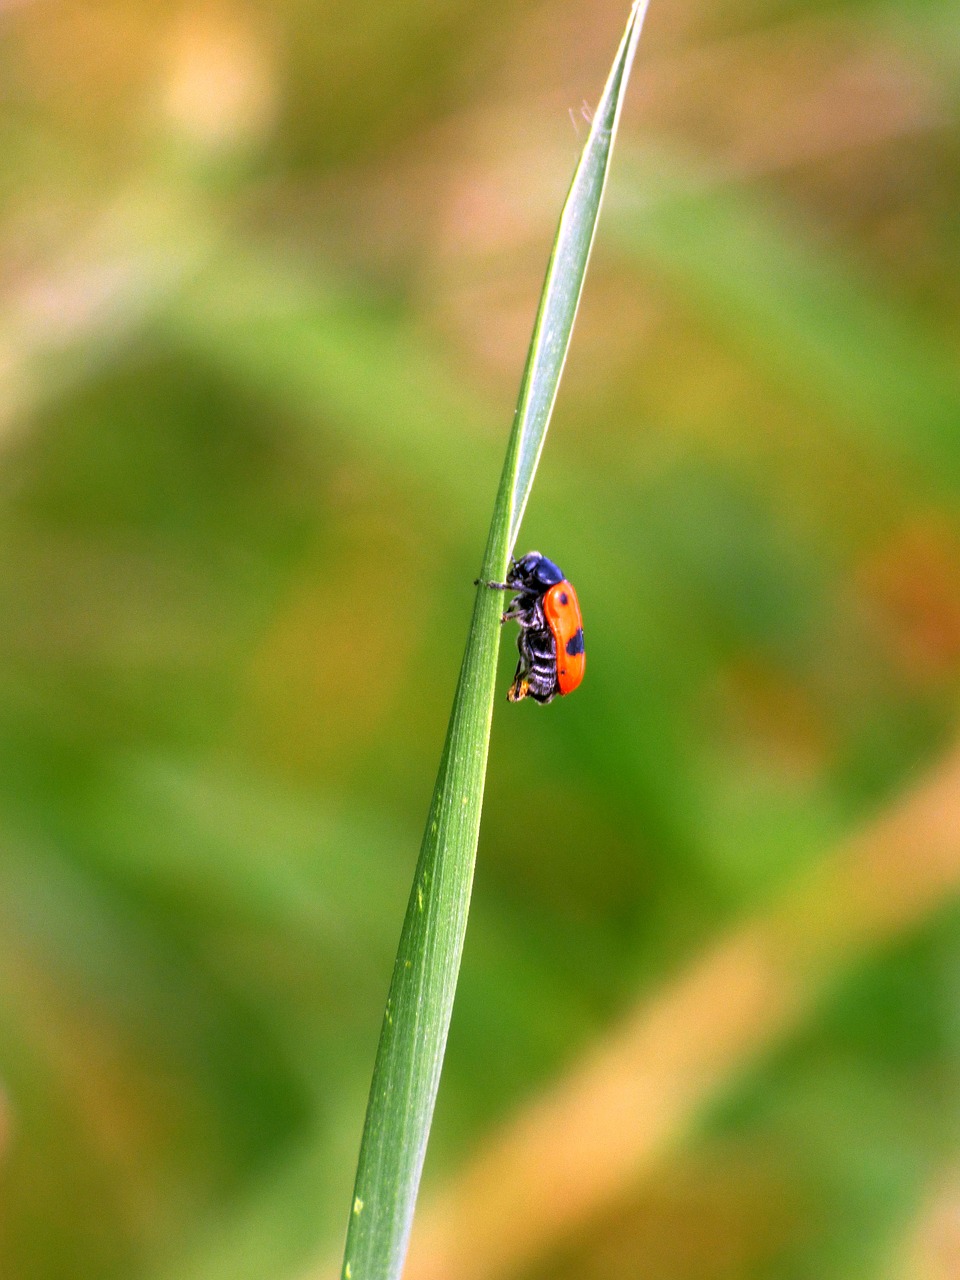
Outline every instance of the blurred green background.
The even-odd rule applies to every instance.
[[[458,670],[480,556],[547,253],[584,129],[626,19],[626,0],[400,0],[393,5],[11,2],[0,5],[0,1093],[0,1274],[7,1280],[274,1280],[326,1275],[341,1242],[384,997]],[[586,618],[588,677],[577,695],[545,709],[498,702],[470,931],[423,1191],[438,1196],[480,1146],[748,918],[762,917],[948,758],[960,707],[960,14],[954,1],[653,0],[566,377],[518,551],[541,548],[576,582]],[[821,990],[785,1034],[732,1072],[661,1162],[510,1275],[715,1280],[960,1277],[960,1230],[942,1228],[960,1199],[960,807],[944,813],[956,863],[920,914],[873,944],[838,945]],[[516,658],[511,634],[501,661],[504,693]],[[924,831],[902,858],[906,883]]]

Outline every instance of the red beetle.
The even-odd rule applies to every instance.
[[[548,703],[558,694],[565,695],[577,688],[583,679],[585,664],[582,618],[576,592],[557,565],[535,550],[513,562],[505,583],[487,582],[487,587],[516,593],[501,621],[515,619],[521,628],[518,643],[520,658],[514,680],[507,696],[510,701],[517,702],[528,696],[542,704]]]

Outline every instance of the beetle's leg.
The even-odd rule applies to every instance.
[[[558,692],[555,672],[552,667],[548,669],[536,663],[529,665],[522,656],[513,681],[507,695],[508,701],[517,702],[529,696],[542,705],[550,702]]]
[[[534,597],[527,610],[528,618],[528,625],[531,630],[540,631],[548,631],[542,605],[542,598],[538,597]]]
[[[526,655],[521,646],[521,656],[517,666],[513,682],[507,694],[508,701],[518,702],[527,696],[529,689],[529,667]]]
[[[519,670],[507,694],[508,701],[515,703],[524,699],[529,694],[529,684],[526,678]]]
[[[517,638],[517,646],[519,653],[519,657],[513,682],[507,694],[508,700],[512,702],[519,701],[526,697],[529,689],[529,678],[531,667],[531,656],[527,644],[528,631],[522,626]]]
[[[516,579],[515,572],[519,563],[514,556],[510,556],[510,569],[509,580],[503,583],[491,580],[475,579],[473,585],[482,585],[494,590],[524,592],[525,588],[521,582]]]
[[[516,583],[501,583],[477,579],[473,581],[475,586],[482,585],[492,590],[503,591],[511,591],[518,593],[515,599],[511,601],[501,618],[501,625],[507,621],[521,618],[526,610],[519,606],[523,594]]]
[[[545,625],[538,627],[531,622],[521,630],[517,641],[520,658],[513,684],[508,694],[509,701],[518,701],[528,696],[540,704],[549,703],[558,692],[556,670],[556,647],[553,635]]]

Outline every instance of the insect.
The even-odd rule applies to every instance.
[[[501,621],[516,620],[520,627],[518,646],[520,657],[515,676],[507,696],[512,703],[529,697],[541,704],[549,703],[557,694],[565,695],[577,688],[583,679],[585,664],[582,618],[576,592],[557,565],[536,550],[512,562],[506,583],[488,582],[484,584],[492,589],[516,592]]]

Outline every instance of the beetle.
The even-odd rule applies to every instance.
[[[518,646],[520,657],[514,679],[507,695],[509,701],[518,702],[528,697],[541,704],[547,704],[556,696],[569,694],[581,684],[585,669],[585,658],[582,617],[576,592],[557,565],[538,551],[531,551],[518,560],[511,559],[511,568],[504,583],[488,582],[482,584],[492,589],[516,592],[500,621],[516,620],[520,627]]]

